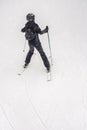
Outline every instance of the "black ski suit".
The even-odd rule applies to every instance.
[[[34,52],[34,46],[38,51],[39,52],[44,64],[48,71],[50,68],[50,64],[45,53],[46,52],[44,52],[39,39],[38,34],[43,34],[48,32],[48,28],[46,27],[47,28],[42,31],[37,24],[33,21],[32,22],[28,22],[24,25],[26,26],[20,31],[25,32],[25,36],[26,38],[28,41],[28,42],[30,49],[26,57],[25,63],[26,65],[29,64],[29,63]],[[28,36],[28,29],[32,29],[31,30],[35,36],[33,39],[28,39],[26,36],[27,34]]]

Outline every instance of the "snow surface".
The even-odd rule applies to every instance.
[[[87,65],[87,5],[87,1],[85,0],[32,0],[0,0],[0,130],[47,130],[87,130]],[[36,49],[34,55],[29,66],[22,76],[17,75],[21,70],[28,50],[28,46],[26,46],[26,51],[22,53],[25,41],[24,36],[20,31],[26,22],[25,15],[32,12],[36,15],[36,21],[42,29],[47,25],[49,26],[50,30],[49,30],[51,42],[52,52],[53,57],[52,76],[52,81],[47,83],[46,79],[47,77],[45,68],[39,55]],[[44,36],[39,36],[43,47],[48,57],[49,55],[49,48],[46,34],[42,35]]]

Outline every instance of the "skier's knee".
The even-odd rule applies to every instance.
[[[29,53],[32,54],[34,53],[34,49],[32,49],[34,48],[30,49]]]
[[[30,51],[28,52],[32,55],[34,52],[35,51]]]

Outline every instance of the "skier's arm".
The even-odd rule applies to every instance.
[[[38,25],[35,27],[35,32],[41,34],[47,33],[48,31],[48,26],[45,26],[47,27],[43,30],[42,31]]]
[[[46,28],[39,33],[42,34],[49,32],[48,31],[48,26],[46,26]]]
[[[20,30],[22,31],[20,32],[25,32],[26,30],[26,26]]]
[[[26,23],[24,28],[21,29],[21,32],[25,32],[26,31],[28,27],[28,23]]]

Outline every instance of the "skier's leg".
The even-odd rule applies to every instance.
[[[44,51],[43,50],[42,45],[41,47],[41,43],[37,43],[35,46],[35,47],[38,51],[39,52],[44,64],[47,69],[47,71],[50,71],[50,64],[46,55]]]
[[[29,64],[32,56],[34,52],[34,46],[31,44],[29,44],[29,46],[30,48],[28,53],[26,57],[24,68]]]

